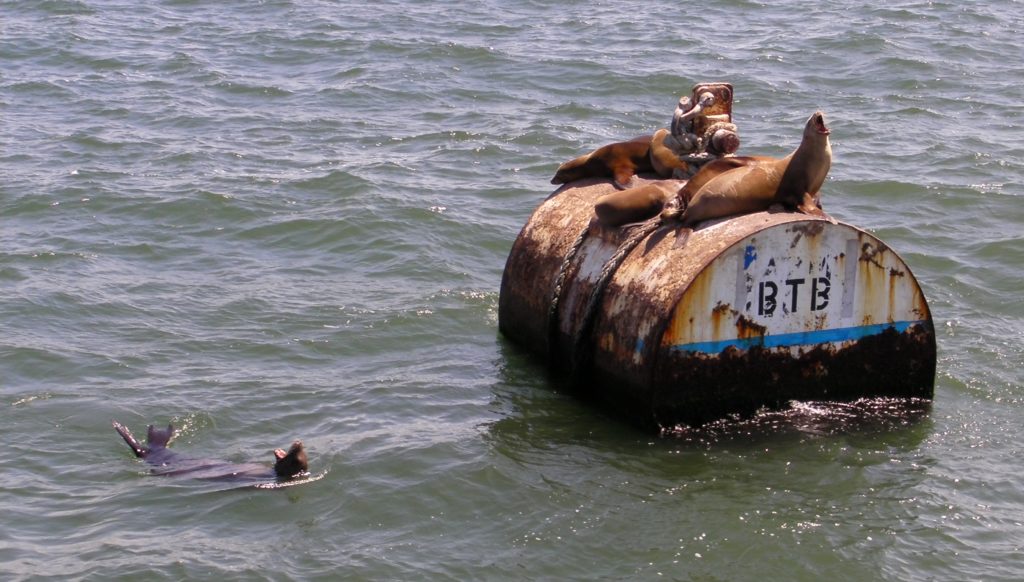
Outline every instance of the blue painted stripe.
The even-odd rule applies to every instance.
[[[699,352],[717,354],[728,347],[734,347],[745,350],[755,347],[773,348],[833,343],[856,340],[881,333],[890,328],[901,334],[913,325],[924,324],[925,320],[918,320],[861,326],[771,335],[760,337],[689,343],[670,346],[669,350],[685,352]]]

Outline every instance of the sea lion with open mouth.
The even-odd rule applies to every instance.
[[[673,181],[652,182],[599,197],[595,204],[595,212],[600,223],[607,227],[645,220],[661,211],[664,221],[677,217],[686,227],[710,219],[765,210],[777,205],[789,210],[832,219],[819,208],[818,194],[831,166],[830,131],[825,124],[823,112],[816,112],[807,121],[801,143],[789,156],[780,159],[766,156],[725,156],[707,163],[673,195],[668,191]],[[679,216],[679,208],[686,210]]]
[[[832,219],[818,207],[817,196],[830,168],[832,155],[829,137],[830,131],[824,122],[824,114],[819,111],[811,115],[805,126],[801,143],[794,152],[784,158],[772,161],[760,160],[719,173],[701,185],[687,205],[680,219],[684,226],[691,226],[709,219],[767,210],[778,204],[788,210]]]
[[[278,449],[274,451],[275,461],[273,468],[261,463],[247,463],[241,464],[211,459],[199,459],[182,456],[170,450],[168,446],[175,435],[175,428],[169,424],[166,430],[158,429],[152,425],[148,426],[146,446],[140,444],[126,427],[115,421],[112,425],[132,450],[136,456],[154,466],[150,473],[160,476],[183,476],[197,479],[241,481],[289,480],[308,474],[308,462],[305,448],[300,440],[294,441],[288,451]]]

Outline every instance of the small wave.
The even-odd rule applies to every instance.
[[[216,83],[213,87],[230,95],[255,95],[267,97],[284,97],[292,95],[292,91],[277,86],[249,83],[236,80],[228,80],[224,79]]]
[[[38,9],[52,15],[62,16],[79,15],[92,15],[96,12],[84,2],[73,0],[46,0],[35,5]]]
[[[773,434],[796,433],[826,436],[835,434],[892,430],[908,426],[924,420],[931,411],[931,400],[916,398],[869,398],[848,402],[814,401],[792,401],[785,410],[763,410],[748,418],[736,416],[709,423],[698,427],[680,426],[663,428],[662,435],[692,442],[708,444],[755,436],[768,436]]]
[[[304,476],[286,481],[279,481],[259,483],[251,486],[258,489],[282,489],[310,483],[323,479],[327,475],[328,471],[327,470],[314,475],[308,473]]]

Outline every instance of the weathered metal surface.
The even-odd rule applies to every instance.
[[[682,97],[675,113],[671,127],[671,134],[679,140],[687,133],[692,134],[696,137],[709,138],[708,129],[712,126],[722,122],[731,123],[732,119],[733,93],[733,86],[729,83],[717,82],[713,83],[698,83],[692,89],[692,97]],[[737,137],[734,147],[719,151],[718,155],[734,152],[739,145]],[[689,107],[689,111],[680,111],[684,107]]]
[[[560,188],[535,210],[515,241],[504,270],[499,299],[499,330],[508,337],[539,353],[548,353],[547,314],[554,282],[566,254],[579,233],[592,219],[594,201],[598,195],[615,190],[607,179],[594,179],[574,182],[572,186]]]
[[[592,334],[592,366],[582,370],[584,389],[642,423],[660,426],[698,423],[728,415],[783,405],[792,399],[847,400],[870,396],[932,396],[935,364],[934,331],[925,298],[905,263],[875,237],[850,225],[794,213],[761,213],[704,223],[686,237],[679,227],[662,227],[628,255],[611,278],[595,316]],[[626,229],[605,229],[591,222],[595,198],[614,190],[606,181],[568,184],[540,205],[517,239],[506,265],[499,305],[500,330],[510,339],[548,355],[556,367],[565,367],[571,357],[584,309],[605,264],[628,233]],[[568,267],[552,335],[547,324],[553,282],[574,240],[589,225],[589,233]]]
[[[778,407],[792,400],[846,400],[877,396],[931,397],[934,383],[935,345],[931,317],[925,298],[905,263],[878,239],[852,226],[791,214],[797,220],[756,229],[719,254],[691,281],[676,304],[660,339],[651,382],[651,409],[660,425],[699,421],[732,413],[747,413],[763,406]],[[731,221],[733,228],[759,220],[756,214]],[[719,225],[704,230],[711,235]]]

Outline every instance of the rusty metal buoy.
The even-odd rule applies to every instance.
[[[702,223],[683,241],[680,226],[664,224],[649,234],[608,273],[607,265],[633,227],[605,228],[593,221],[595,199],[614,190],[606,180],[577,181],[558,190],[536,209],[515,241],[504,270],[499,303],[499,329],[506,337],[545,356],[555,368],[572,370],[580,388],[644,426],[665,427],[696,424],[764,408],[781,408],[791,401],[822,400],[846,401],[879,396],[932,398],[936,357],[934,328],[925,297],[905,261],[876,237],[851,225],[791,212],[762,212]],[[604,270],[606,285],[596,289]]]

